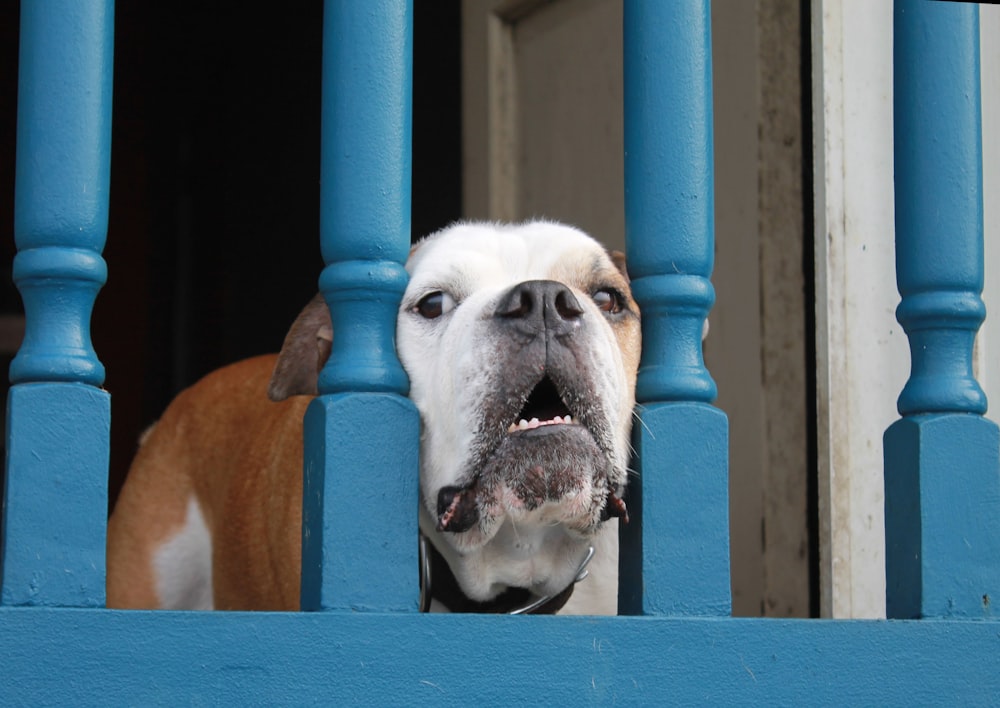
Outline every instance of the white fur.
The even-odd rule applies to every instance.
[[[159,547],[153,559],[157,592],[161,609],[213,610],[212,560],[212,540],[200,507],[195,498],[189,499],[185,522],[180,531]]]
[[[412,275],[402,302],[397,327],[397,342],[400,358],[411,378],[411,396],[424,419],[421,449],[422,529],[444,556],[469,595],[483,597],[504,586],[530,587],[540,594],[556,593],[571,582],[589,545],[596,546],[588,580],[579,584],[564,613],[615,614],[617,599],[617,523],[608,523],[594,536],[588,538],[559,524],[571,514],[568,508],[551,508],[523,516],[509,508],[507,517],[486,532],[477,528],[458,534],[435,532],[434,521],[436,493],[444,486],[459,484],[466,472],[467,455],[476,441],[483,402],[492,394],[492,383],[504,373],[491,366],[498,335],[490,320],[500,297],[515,284],[532,280],[558,280],[571,288],[593,325],[588,330],[588,367],[599,381],[597,395],[605,402],[611,427],[616,432],[615,461],[622,470],[627,464],[633,399],[617,339],[588,292],[582,292],[569,281],[588,277],[596,260],[614,268],[601,245],[577,229],[548,221],[512,226],[476,223],[459,224],[432,236],[418,247],[406,267]],[[427,321],[411,311],[428,292],[447,291],[458,305],[448,316]]]
[[[619,524],[617,519],[608,520],[592,540],[595,551],[594,556],[587,568],[588,573],[585,579],[577,584],[571,597],[558,614],[591,615],[616,615],[618,610],[618,561],[619,557],[618,534]]]

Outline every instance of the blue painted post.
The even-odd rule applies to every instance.
[[[412,0],[327,1],[324,8],[323,121],[321,167],[321,246],[326,265],[319,282],[330,309],[335,334],[331,358],[319,377],[321,394],[307,410],[303,538],[302,607],[308,610],[382,610],[413,611],[418,610],[417,519],[419,415],[407,397],[408,380],[395,355],[394,340],[396,313],[408,278],[403,266],[410,244]]]
[[[624,527],[621,552],[622,588],[619,611],[628,614],[724,616],[731,612],[728,523],[728,423],[725,415],[712,405],[717,389],[704,365],[701,346],[702,327],[715,296],[710,280],[714,245],[711,45],[709,0],[630,0],[625,3],[624,37],[625,135],[625,192],[627,255],[633,290],[643,317],[643,351],[637,387],[641,421],[635,425],[634,441],[639,473],[630,481],[629,504],[639,522]]]
[[[894,23],[895,192],[897,282],[902,299],[896,314],[908,335],[911,353],[911,374],[897,402],[902,418],[888,429],[884,438],[888,617],[996,617],[991,605],[1000,597],[1000,441],[996,424],[984,418],[987,401],[971,370],[974,337],[986,314],[981,295],[984,276],[978,7],[974,5],[896,0]]]
[[[26,320],[25,340],[10,368],[11,388],[8,398],[7,463],[3,533],[0,605],[103,606],[105,595],[105,531],[110,404],[109,394],[99,388],[105,375],[90,342],[89,321],[96,294],[106,279],[106,265],[101,255],[106,240],[110,167],[113,34],[113,1],[39,0],[21,6],[15,209],[15,237],[18,250],[12,273],[24,301]]]

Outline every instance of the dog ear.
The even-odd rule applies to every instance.
[[[283,342],[271,379],[268,391],[269,398],[274,401],[280,401],[295,395],[318,395],[318,375],[331,353],[333,333],[328,307],[322,295],[318,293],[304,308],[293,323]]]
[[[624,252],[618,250],[608,251],[608,255],[615,266],[619,270],[626,280],[626,283],[630,281],[626,265],[626,257]]]

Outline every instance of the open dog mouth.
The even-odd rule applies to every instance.
[[[554,425],[570,425],[574,424],[571,412],[563,400],[551,378],[547,374],[532,390],[521,410],[507,429],[508,434],[512,434]]]
[[[555,381],[546,373],[532,388],[520,408],[505,427],[506,434],[491,454],[491,463],[484,466],[468,485],[443,487],[439,490],[436,507],[437,530],[460,533],[477,525],[486,513],[490,518],[496,513],[487,511],[498,487],[507,487],[523,509],[536,509],[546,502],[569,498],[598,480],[602,488],[606,483],[605,472],[590,478],[593,473],[583,471],[603,469],[603,455],[593,433],[580,417],[571,410]],[[624,503],[613,488],[600,492],[599,522],[616,516],[628,523],[628,513]]]

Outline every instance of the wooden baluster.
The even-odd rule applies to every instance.
[[[894,24],[894,92],[896,256],[897,282],[902,299],[896,313],[909,338],[912,372],[897,402],[901,418],[884,434],[885,470],[887,613],[889,617],[983,617],[997,615],[990,605],[1000,596],[1000,464],[997,425],[983,417],[987,400],[972,371],[974,337],[986,313],[980,296],[983,285],[982,169],[978,8],[974,5],[896,0]]]
[[[709,404],[716,396],[716,386],[704,365],[701,346],[702,327],[715,295],[709,279],[714,253],[712,102],[710,15],[709,0],[633,0],[625,2],[625,195],[628,262],[634,293],[642,311],[643,351],[637,389],[640,418],[633,433],[639,473],[631,479],[628,497],[636,521],[622,530],[620,611],[629,614],[696,615],[728,615],[731,611],[728,524],[728,423],[725,414]]]
[[[108,274],[102,253],[107,233],[110,165],[113,34],[113,5],[112,1],[40,0],[21,4],[15,207],[15,235],[18,252],[13,265],[13,278],[22,295],[26,314],[26,330],[23,343],[9,370],[12,383],[8,400],[7,460],[0,597],[2,605],[103,606],[105,594],[105,533],[110,415],[110,394],[100,389],[105,373],[91,345],[89,326],[93,303]]]
[[[310,610],[414,610],[418,609],[417,520],[419,416],[407,397],[408,381],[394,350],[395,316],[408,278],[403,267],[410,241],[412,0],[326,1],[324,12],[322,157],[321,161],[321,245],[326,266],[319,284],[330,308],[334,331],[333,352],[320,377],[320,395],[307,410],[303,540],[302,608]]]

